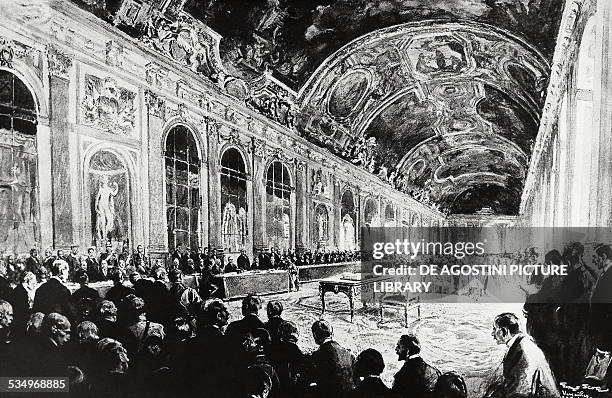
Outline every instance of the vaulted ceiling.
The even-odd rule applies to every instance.
[[[304,135],[357,165],[366,168],[399,189],[452,213],[471,213],[487,206],[500,215],[517,213],[533,141],[536,135],[563,3],[558,0],[340,0],[299,1],[265,0],[188,2],[186,9],[223,35],[221,54],[228,69],[246,79],[253,78],[266,70],[299,92],[298,130]]]
[[[563,0],[189,0],[184,8],[225,37],[222,43],[222,55],[234,72],[246,77],[254,76],[266,68],[274,72],[275,76],[297,90],[326,58],[352,40],[376,30],[408,22],[417,22],[430,19],[449,21],[463,20],[486,23],[502,28],[523,38],[538,48],[547,58],[551,59],[563,4]]]

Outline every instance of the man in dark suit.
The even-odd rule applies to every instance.
[[[353,398],[394,398],[398,396],[381,381],[380,376],[385,366],[382,354],[376,350],[371,348],[365,350],[359,354],[356,360],[353,371],[353,378],[357,386],[355,390],[351,392],[350,397]]]
[[[30,317],[36,290],[37,284],[36,276],[31,272],[26,272],[23,277],[23,282],[16,286],[13,291],[10,301],[13,307],[15,315],[13,322],[13,335],[16,337],[21,337],[26,334],[27,324]]]
[[[75,319],[76,313],[74,306],[72,304],[70,290],[63,285],[67,281],[68,273],[68,264],[63,260],[55,260],[51,267],[51,278],[37,289],[33,305],[33,312],[41,312],[45,314],[53,313],[57,313],[65,316],[69,319]]]
[[[352,375],[352,370],[354,358],[350,352],[339,345],[336,341],[332,340],[333,334],[333,328],[328,322],[321,320],[314,322],[312,326],[312,333],[315,341],[320,347],[310,355],[314,368],[314,381],[317,385],[317,396],[323,398],[333,398],[341,396],[345,396],[354,389],[354,385]]]
[[[496,398],[515,397],[555,398],[560,396],[555,378],[543,352],[535,343],[531,337],[521,332],[518,319],[514,313],[502,313],[496,317],[494,321],[492,335],[498,344],[508,346],[507,350],[503,360],[503,378],[487,389],[486,397]]]
[[[65,316],[57,313],[51,313],[46,315],[43,320],[41,328],[42,332],[38,338],[34,338],[29,344],[23,346],[22,356],[19,360],[23,376],[68,377],[68,362],[65,356],[63,347],[70,339],[71,324]]]
[[[74,281],[76,274],[80,269],[80,263],[79,246],[74,243],[71,247],[71,251],[65,259],[69,266],[69,276],[70,280]]]
[[[88,249],[87,259],[86,262],[88,278],[90,282],[97,282],[103,280],[99,263],[95,256],[95,249],[92,247]]]
[[[610,269],[612,266],[612,248],[608,245],[601,245],[595,251],[598,265],[600,270],[600,274],[593,288],[590,299],[590,330],[595,338],[595,344],[597,348],[609,352],[612,348],[612,272]]]
[[[261,328],[265,328],[264,323],[259,319],[258,314],[262,304],[260,298],[254,295],[249,295],[242,300],[242,312],[243,318],[239,320],[230,323],[227,329],[226,334],[232,344],[240,345],[242,343],[244,336],[255,331],[255,329]]]
[[[101,299],[98,291],[88,286],[88,277],[86,273],[81,271],[76,273],[75,282],[79,283],[80,287],[72,295],[73,304],[77,309],[78,315],[80,320],[89,319],[93,316],[94,311]]]
[[[438,377],[440,376],[440,371],[434,367],[426,363],[420,356],[420,343],[417,337],[411,333],[400,337],[396,347],[396,352],[400,361],[404,361],[404,366],[395,374],[392,390],[401,397],[411,397],[426,398],[430,397]]]
[[[270,351],[270,359],[274,367],[277,372],[280,384],[280,397],[303,397],[309,385],[312,375],[312,366],[309,359],[300,349],[297,344],[299,337],[299,331],[296,324],[290,321],[282,321],[278,327],[279,339],[278,343],[273,342]]]
[[[237,259],[237,265],[239,269],[246,270],[250,270],[251,268],[250,261],[244,249],[240,250],[240,254]]]
[[[26,259],[25,266],[26,271],[32,272],[36,277],[38,281],[41,281],[43,276],[48,272],[43,266],[39,258],[38,249],[32,248],[30,251],[30,256]]]
[[[227,340],[223,333],[224,328],[228,325],[229,313],[224,303],[218,300],[214,300],[200,310],[197,319],[197,335],[179,344],[175,354],[170,361],[170,367],[175,371],[177,391],[195,395],[205,390],[212,397],[232,397],[232,386],[239,384],[231,378],[236,374],[232,370],[230,359],[227,354],[229,349]]]
[[[278,327],[283,321],[282,316],[283,306],[281,302],[276,300],[274,300],[267,303],[267,312],[268,320],[265,324],[265,327],[269,334],[273,345],[279,342],[279,332]]]
[[[12,293],[11,285],[9,280],[7,276],[7,268],[5,264],[0,259],[0,300],[9,300]]]
[[[115,267],[111,272],[110,276],[113,283],[113,287],[109,289],[106,294],[105,299],[113,302],[118,308],[121,307],[121,301],[127,296],[136,292],[132,288],[128,287],[123,284],[123,271]]]
[[[100,338],[106,338],[119,339],[121,335],[121,329],[117,322],[117,308],[113,302],[109,300],[104,300],[100,302],[97,311],[97,316],[95,323],[98,327],[98,334]]]

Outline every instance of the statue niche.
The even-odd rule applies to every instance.
[[[114,153],[103,150],[96,153],[91,159],[89,164],[88,177],[89,182],[91,222],[92,243],[100,246],[109,241],[122,241],[130,238],[131,224],[131,209],[128,170]]]

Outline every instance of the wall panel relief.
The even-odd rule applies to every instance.
[[[92,243],[102,247],[106,241],[121,242],[131,238],[131,232],[132,222],[131,217],[130,178],[128,170],[123,161],[113,152],[109,150],[100,150],[92,156],[88,166],[87,175],[87,185],[89,192],[89,205],[91,217],[91,225]]]
[[[92,75],[86,73],[84,83],[84,96],[80,106],[81,110],[81,123],[85,125],[93,126],[114,134],[125,135],[130,136],[134,134],[136,123],[136,112],[137,108],[135,103],[136,93],[120,86],[114,79],[110,77],[102,78]]]

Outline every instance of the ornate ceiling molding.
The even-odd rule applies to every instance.
[[[506,173],[524,180],[531,137],[535,138],[544,88],[549,72],[548,62],[534,47],[508,32],[486,25],[466,22],[448,23],[426,22],[400,25],[370,33],[350,43],[328,58],[311,77],[299,93],[298,98],[302,111],[298,121],[298,131],[311,140],[362,167],[393,187],[407,193],[416,192],[428,206],[437,206],[443,193],[456,181],[495,176],[498,181],[508,181]],[[478,170],[457,154],[453,161],[445,148],[437,150],[437,155],[429,155],[422,160],[430,164],[422,171],[428,174],[420,180],[410,174],[410,166],[419,159],[407,160],[426,142],[476,153],[478,147],[487,158]],[[439,178],[438,169],[452,174]],[[493,160],[505,162],[501,169]],[[483,150],[489,143],[496,143],[490,149]],[[512,155],[501,155],[505,151]]]

